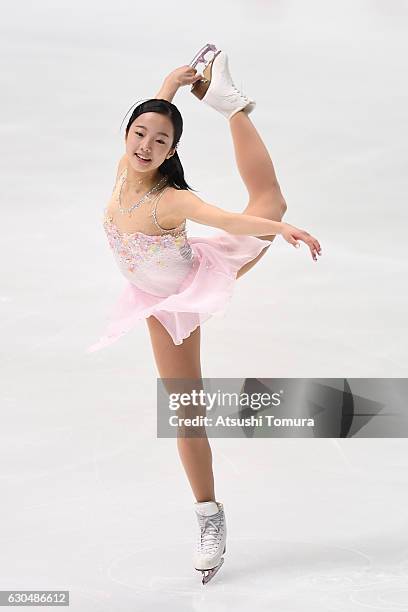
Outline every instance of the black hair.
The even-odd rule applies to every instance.
[[[127,124],[125,133],[127,138],[130,127],[134,120],[143,113],[150,112],[156,112],[169,117],[172,123],[174,131],[174,137],[171,149],[177,147],[183,130],[183,120],[181,114],[176,106],[172,103],[164,99],[154,99],[146,99],[134,109]],[[167,159],[160,165],[158,169],[161,174],[167,177],[167,184],[179,190],[187,190],[196,191],[188,185],[184,177],[184,171],[176,149],[173,156]],[[122,121],[122,125],[125,118],[128,113],[126,113],[125,117]]]

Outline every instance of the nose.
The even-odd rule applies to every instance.
[[[142,143],[142,150],[147,152],[150,151],[151,148],[149,142],[147,141]]]

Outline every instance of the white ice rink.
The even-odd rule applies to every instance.
[[[124,151],[124,114],[137,100],[155,96],[166,73],[188,62],[203,44],[211,41],[227,51],[235,84],[258,101],[251,118],[269,148],[288,207],[284,220],[308,231],[320,240],[323,255],[316,264],[304,244],[297,250],[278,237],[262,261],[238,282],[227,316],[206,322],[201,330],[204,377],[407,377],[407,220],[407,102],[408,2],[404,0],[303,0],[172,2],[4,0],[1,5],[0,142],[2,155],[1,208],[1,464],[0,590],[70,590],[70,608],[76,612],[204,612],[408,611],[408,446],[406,438],[361,439],[212,439],[217,498],[225,504],[229,543],[223,567],[211,583],[203,587],[191,559],[197,531],[192,495],[173,440],[156,438],[156,368],[144,322],[110,347],[90,355],[83,352],[104,331],[105,317],[126,282],[116,267],[102,228],[103,209],[111,193],[119,159]],[[197,100],[185,86],[173,100],[185,119],[179,151],[186,178],[202,198],[232,211],[244,210],[247,195],[235,165],[231,136],[225,119]],[[188,222],[189,235],[211,234],[214,230]]]

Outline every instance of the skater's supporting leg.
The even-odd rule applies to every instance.
[[[264,143],[248,115],[241,110],[233,116],[229,121],[234,148],[237,166],[243,181],[248,191],[249,197],[248,204],[243,213],[258,216],[277,221],[281,221],[287,207],[278,182],[272,160]],[[250,269],[266,252],[267,246],[256,258],[243,266],[237,274],[237,278]],[[276,236],[265,236],[268,240],[273,240]]]
[[[147,321],[158,371],[161,378],[176,379],[201,380],[200,347],[200,326],[187,337],[181,345],[174,345],[173,341],[165,328],[154,316],[149,316]],[[177,437],[177,443],[179,455],[197,502],[210,501],[215,501],[214,480],[212,466],[212,452],[204,429],[204,436],[195,438]]]

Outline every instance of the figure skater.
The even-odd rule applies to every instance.
[[[291,246],[300,247],[299,240],[307,245],[315,262],[322,251],[318,240],[305,231],[281,221],[287,209],[268,151],[249,116],[257,104],[235,86],[230,74],[227,53],[207,43],[191,62],[172,71],[165,79],[156,97],[145,101],[134,108],[125,131],[125,153],[119,162],[114,190],[104,214],[103,226],[118,266],[128,282],[111,313],[105,334],[86,351],[95,351],[114,342],[142,319],[146,319],[159,376],[163,379],[180,379],[201,380],[200,343],[201,325],[212,316],[224,314],[237,279],[250,270],[269,248],[276,235],[281,235]],[[250,196],[243,213],[230,212],[200,199],[186,182],[177,150],[183,127],[182,116],[172,101],[178,89],[191,84],[191,93],[226,118],[231,132],[238,170]],[[215,496],[211,449],[206,434],[198,437],[177,437],[178,452],[196,501],[194,505],[200,529],[194,559],[194,567],[202,572],[203,584],[210,580],[222,564],[226,545],[226,524],[223,505]],[[211,237],[186,237],[186,219],[221,230]],[[196,65],[204,64],[203,74],[197,73]]]

